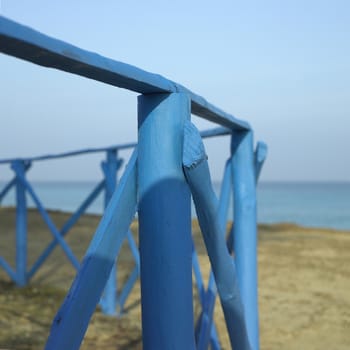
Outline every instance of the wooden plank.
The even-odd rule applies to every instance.
[[[0,164],[6,164],[11,163],[18,160],[26,162],[41,161],[55,159],[84,155],[85,154],[106,152],[107,151],[116,151],[135,148],[137,144],[136,142],[129,142],[131,143],[126,143],[105,147],[88,148],[84,149],[64,152],[60,153],[52,154],[48,154],[39,156],[19,158],[9,158],[0,160]],[[225,127],[218,127],[201,131],[200,134],[203,138],[209,138],[213,137],[229,135],[231,134],[231,130]],[[4,196],[2,191],[0,195],[0,200]]]
[[[54,154],[50,154],[39,156],[20,158],[12,158],[4,159],[0,160],[0,164],[10,163],[14,161],[19,160],[28,162],[37,161],[41,161],[55,159],[64,158],[68,157],[84,155],[84,154],[97,153],[116,150],[121,150],[134,148],[137,144],[134,142],[130,143],[126,143],[118,145],[106,147],[89,148],[78,150],[59,153]]]
[[[192,123],[186,122],[184,132],[183,163],[183,169],[189,186],[191,191],[204,241],[208,254],[215,279],[221,303],[232,348],[236,350],[250,350],[250,348],[245,321],[245,317],[238,284],[235,265],[231,257],[228,252],[224,236],[224,231],[217,214],[218,202],[212,186],[208,164],[203,143],[198,131]],[[209,341],[211,317],[212,310],[208,309],[208,313],[203,313],[203,327],[207,330],[206,335],[203,331],[203,338],[200,343],[203,344],[203,350]],[[206,295],[209,297],[208,303],[213,307],[213,298],[215,290]]]
[[[250,129],[249,125],[245,122],[237,119],[231,115],[224,112],[184,87],[159,75],[148,72],[131,65],[127,64],[104,57],[92,52],[84,50],[59,40],[52,38],[30,28],[19,24],[6,18],[1,16],[0,19],[0,42],[1,40],[0,52],[47,67],[54,68],[122,88],[143,94],[158,93],[181,92],[189,94],[192,104],[192,113],[204,118],[223,125],[235,130]]]
[[[117,172],[119,168],[120,163],[118,158],[118,154],[116,150],[110,150],[106,152],[106,157],[105,161],[102,161],[101,164],[102,171],[104,175],[105,181],[105,193],[104,204],[106,209],[114,192],[116,188],[117,182]],[[112,316],[117,314],[117,273],[116,260],[111,270],[110,275],[105,287],[104,291],[100,300],[100,305],[103,313]]]
[[[174,84],[161,76],[144,71],[133,66],[104,57],[92,52],[87,51],[62,41],[50,37],[6,18],[0,17],[1,48],[2,52],[34,63],[43,66],[53,68],[83,76],[115,86],[138,92],[146,93],[175,91]]]
[[[254,161],[253,138],[253,134],[250,130],[249,132],[241,132],[233,135],[231,148],[232,156],[232,176],[234,200],[234,232],[233,239],[234,243],[235,261],[237,269],[237,276],[243,304],[248,335],[252,350],[259,350],[259,328],[258,305],[257,276],[257,222],[256,199],[256,174]]]
[[[207,101],[202,97],[191,92],[191,112],[196,115],[203,118],[213,122],[227,127],[234,130],[250,130],[251,128],[247,122],[240,120],[233,116],[223,111]]]
[[[105,185],[105,181],[103,179],[93,190],[77,209],[75,213],[71,215],[71,216],[64,224],[60,232],[61,236],[64,237],[76,223],[79,219],[86,211],[87,209],[101,192]],[[33,276],[46,260],[55,248],[59,243],[55,237],[43,251],[39,257],[33,265],[28,273],[28,280]]]
[[[192,249],[190,193],[183,174],[182,165],[182,150],[184,121],[190,118],[190,101],[187,94],[175,93],[167,95],[163,94],[145,95],[139,97],[138,103],[139,143],[138,176],[139,204],[139,226],[141,270],[142,337],[144,350],[153,350],[157,349],[168,350],[178,349],[195,350],[195,341],[193,331],[192,273],[191,268]]]
[[[28,240],[27,233],[28,235],[27,225],[27,207],[26,188],[24,184],[20,181],[20,177],[25,177],[26,169],[25,162],[17,161],[12,164],[12,168],[16,174],[16,242],[16,265],[17,285],[21,286],[25,286],[27,283],[27,250]]]
[[[94,311],[109,276],[116,257],[126,236],[131,222],[135,214],[137,203],[136,172],[137,150],[135,150],[117,188],[112,197],[87,251],[78,273],[64,301],[53,322],[50,335],[47,342],[45,349],[50,350],[70,350],[79,349],[82,340],[88,325],[90,319]]]

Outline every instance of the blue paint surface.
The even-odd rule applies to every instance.
[[[50,231],[50,232],[58,242],[62,249],[65,254],[72,264],[76,269],[79,267],[79,262],[68,245],[51,219],[49,215],[45,209],[39,198],[30,184],[25,177],[18,173],[17,172],[18,180],[25,186],[26,190],[33,200],[40,214]]]
[[[261,141],[257,143],[256,149],[254,154],[255,172],[256,181],[257,183],[262,169],[262,167],[266,159],[267,155],[267,146],[263,141],[262,143]]]
[[[21,161],[16,161],[12,163],[12,168],[16,174],[16,281],[19,286],[24,286],[27,282],[27,219],[26,196],[26,190],[25,186],[22,182],[21,179],[25,177],[26,167],[25,163]]]
[[[16,181],[15,177],[7,183],[1,191],[0,194],[0,204],[1,204],[3,200],[12,188],[15,187]]]
[[[223,228],[218,219],[217,211],[218,207],[218,202],[212,187],[209,169],[207,159],[199,132],[189,121],[185,128],[183,155],[185,175],[191,190],[196,209],[199,222],[211,264],[219,294],[221,303],[223,310],[232,348],[248,350],[251,349],[248,339],[244,313],[237,279],[235,266],[233,261],[227,250]],[[215,293],[209,293],[207,298],[212,299]],[[213,308],[213,303],[208,300],[212,306]]]
[[[249,124],[234,117],[206,101],[203,97],[199,96],[182,86],[159,75],[147,72],[136,67],[101,56],[95,53],[86,51],[64,42],[47,36],[36,31],[30,28],[19,24],[1,16],[0,19],[0,26],[1,52],[44,66],[58,69],[116,86],[144,94],[180,92],[187,94],[191,99],[192,113],[230,128],[240,130],[246,130],[250,129]]]
[[[104,180],[99,183],[82,203],[78,208],[75,213],[73,213],[69,219],[65,222],[60,231],[60,234],[63,238],[67,234],[79,219],[83,215],[105,186],[105,182]],[[35,275],[35,274],[42,265],[50,255],[59,242],[54,238],[48,245],[33,265],[30,270],[28,274],[28,280]]]
[[[256,175],[254,159],[253,142],[253,132],[238,132],[232,134],[232,172],[234,188],[234,233],[233,238],[234,242],[235,260],[237,268],[237,272],[238,282],[242,297],[249,340],[253,350],[259,349],[259,332],[258,309],[257,280],[257,224],[256,201]]]
[[[202,303],[202,313],[200,318],[197,322],[196,331],[198,341],[196,342],[201,346],[197,346],[198,350],[207,349],[208,345],[208,339],[207,337],[210,330],[211,336],[211,344],[212,348],[221,348],[216,340],[217,338],[214,333],[215,329],[213,319],[217,290],[213,273],[211,270],[208,285],[206,293],[204,290],[204,297],[205,302]],[[229,206],[229,202],[231,191],[231,162],[230,158],[225,165],[224,175],[221,188],[219,201],[217,211],[217,219],[224,235],[226,229],[226,225]],[[203,324],[203,313],[207,318],[208,325]],[[208,327],[211,325],[211,329]]]
[[[116,152],[127,149],[132,149],[136,147],[138,143],[132,142],[130,143],[124,143],[106,147],[88,148],[84,149],[76,150],[53,154],[49,154],[24,158],[20,157],[14,158],[0,159],[0,164],[4,164],[11,163],[17,160],[27,162],[25,163],[31,162],[51,160],[70,157],[83,155],[88,154],[106,152]],[[200,134],[202,138],[210,138],[214,137],[227,135],[231,135],[230,129],[223,127],[218,127],[201,131]],[[9,189],[5,188],[0,193],[0,203],[2,198],[7,193]],[[7,185],[13,186],[14,179]]]
[[[60,350],[65,349],[74,350],[79,348],[91,317],[99,300],[119,250],[126,236],[127,232],[136,210],[137,201],[136,186],[136,168],[137,150],[135,150],[132,156],[121,180],[108,205],[104,215],[98,227],[91,243],[87,251],[81,266],[68,294],[56,316],[53,322],[49,338],[46,345],[46,350]]]
[[[200,301],[202,308],[202,313],[199,318],[196,322],[195,331],[195,335],[197,347],[197,350],[206,349],[210,339],[212,349],[219,349],[220,347],[219,340],[216,329],[215,324],[211,322],[211,319],[207,322],[203,318],[203,314],[207,314],[211,311],[207,310],[210,305],[207,300],[207,295],[212,292],[210,281],[207,290],[205,288],[200,267],[197,253],[193,243],[192,254],[192,265]],[[207,342],[200,339],[203,335],[207,336],[210,332],[210,337]],[[204,327],[203,322],[207,323]],[[212,309],[214,309],[214,305]]]
[[[105,181],[105,208],[107,207],[110,200],[114,192],[116,187],[117,177],[117,171],[120,166],[122,162],[117,159],[117,150],[108,150],[106,153],[106,160],[101,163],[101,167],[104,175]],[[117,274],[116,261],[112,267],[111,272],[100,301],[101,308],[104,313],[111,316],[117,314]]]
[[[141,293],[143,337],[143,350],[171,350],[175,349],[194,350],[195,344],[193,327],[192,278],[191,264],[192,254],[190,199],[190,193],[183,174],[182,167],[183,128],[185,120],[190,118],[190,102],[186,94],[158,94],[139,97],[138,113],[139,117],[139,157],[138,162],[139,208],[139,225],[141,268]]]

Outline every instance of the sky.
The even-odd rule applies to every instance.
[[[0,10],[2,15],[46,34],[77,46],[164,76],[185,86],[235,117],[248,121],[253,128],[256,141],[263,140],[268,144],[269,152],[261,177],[262,181],[350,181],[350,0],[238,1],[231,0],[203,1],[180,0],[171,2],[157,0],[141,1],[45,1],[1,0]],[[137,140],[137,94],[70,74],[37,66],[5,55],[0,55],[0,158],[33,156],[90,147],[99,147]],[[65,160],[35,163],[29,173],[32,180],[94,180],[101,176],[99,165],[102,154]],[[213,179],[218,180],[222,177],[223,165],[229,154],[229,138],[206,141]],[[11,172],[8,166],[0,166],[0,181],[11,177]],[[194,123],[201,129],[212,127],[211,123],[195,118]],[[120,155],[128,158],[127,152]]]

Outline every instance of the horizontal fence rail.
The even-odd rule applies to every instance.
[[[79,349],[91,317],[98,302],[107,315],[122,312],[126,301],[137,279],[141,279],[141,297],[143,350],[196,349],[220,349],[220,335],[214,321],[215,299],[219,296],[231,345],[236,350],[259,350],[259,332],[257,284],[256,184],[267,154],[267,146],[259,141],[254,151],[253,133],[249,124],[223,111],[181,85],[156,74],[150,73],[133,66],[104,57],[50,37],[0,16],[0,52],[49,68],[53,68],[142,94],[138,98],[138,142],[34,157],[3,159],[0,164],[11,166],[16,176],[0,191],[0,202],[12,187],[16,187],[16,268],[14,269],[0,256],[0,265],[18,285],[25,285],[45,261],[58,244],[78,272],[62,305],[53,321],[46,349]],[[105,151],[106,158],[101,165],[103,176],[101,181],[60,229],[55,226],[25,174],[36,161],[43,161]],[[64,238],[80,217],[103,190],[105,195],[105,211],[82,262],[77,260]],[[30,195],[54,238],[31,268],[27,270],[27,212],[26,193]],[[219,198],[214,194],[203,138],[230,135],[231,141]],[[198,256],[191,232],[191,195],[194,202],[211,267],[208,283],[204,283]],[[135,265],[123,287],[118,289],[116,260],[124,239],[128,241]],[[219,128],[199,132],[191,122],[191,113],[218,124]],[[133,147],[133,153],[119,183],[115,176],[123,163],[117,152]],[[192,272],[197,287],[201,311],[199,318],[194,320],[192,293]],[[129,227],[137,211],[139,222],[139,248],[135,242]],[[233,198],[233,212],[229,213],[229,198]],[[233,222],[227,235],[226,228],[229,219]]]
[[[14,158],[0,159],[0,164],[12,163],[17,160],[20,160],[24,162],[44,161],[45,160],[64,158],[68,157],[84,155],[84,154],[97,153],[112,151],[119,151],[127,149],[131,149],[135,147],[138,143],[132,142],[131,143],[127,143],[106,147],[89,148],[85,149],[60,153],[43,155],[39,156],[19,158]],[[200,132],[200,135],[204,138],[209,138],[219,136],[230,135],[231,133],[230,129],[222,127],[215,128],[206,130]]]
[[[1,52],[13,56],[47,67],[54,68],[82,76],[111,85],[144,94],[159,93],[185,93],[190,96],[192,113],[198,116],[228,127],[231,129],[244,130],[250,130],[249,124],[234,117],[206,101],[205,99],[182,86],[159,75],[147,72],[131,65],[116,61],[79,48],[59,40],[52,38],[27,27],[0,16],[0,30]]]

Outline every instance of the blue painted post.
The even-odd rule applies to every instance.
[[[20,176],[25,177],[26,165],[24,161],[16,160],[11,164],[11,168],[13,169],[16,174],[16,282],[18,286],[25,286],[27,282],[27,272],[26,274],[27,264],[27,210],[25,188],[23,184],[19,179]]]
[[[224,174],[221,187],[219,200],[217,212],[218,218],[218,222],[221,228],[224,235],[223,238],[226,239],[226,229],[228,210],[229,206],[232,183],[232,174],[231,158],[226,161],[225,166]],[[215,305],[215,301],[217,292],[214,276],[212,270],[209,279],[208,287],[206,293],[208,301],[205,303],[203,303],[202,313],[206,313],[207,317],[209,320],[208,324],[211,328],[211,345],[212,349],[220,349],[216,333],[215,326],[214,322],[212,322]],[[206,328],[197,321],[197,328],[198,332],[196,335],[196,339],[202,339],[202,346],[197,340],[197,349],[207,348],[207,339],[205,339]],[[203,321],[200,318],[199,321]]]
[[[186,123],[184,142],[183,169],[191,191],[204,241],[208,254],[215,279],[229,335],[232,348],[236,350],[251,350],[249,344],[244,316],[242,301],[240,296],[235,265],[232,261],[232,259],[228,252],[223,231],[223,225],[219,223],[220,216],[217,215],[218,201],[213,189],[206,155],[203,143],[199,133],[195,126],[190,123]],[[204,309],[209,311],[203,313],[202,322],[203,331],[199,339],[198,344],[199,348],[204,349],[208,346],[209,340],[216,289],[213,284],[213,280],[207,294],[207,298],[208,305],[204,305]]]
[[[153,94],[140,96],[138,100],[139,144],[138,173],[139,199],[139,217],[141,272],[141,286],[143,349],[148,350],[160,349],[165,350],[175,349],[190,350],[195,350],[192,292],[192,279],[191,262],[192,254],[190,193],[183,174],[182,165],[183,132],[185,120],[190,119],[190,101],[187,94],[179,93],[171,94]]]
[[[226,231],[228,211],[232,189],[232,177],[231,173],[232,173],[231,159],[228,159],[225,164],[224,174],[220,191],[219,203],[218,211],[217,209],[218,215],[218,220],[221,226],[224,233],[224,237],[226,238]]]
[[[232,167],[234,194],[234,236],[235,258],[237,270],[238,283],[244,308],[246,324],[247,324],[248,337],[253,350],[259,349],[259,332],[258,309],[257,280],[257,234],[256,199],[256,186],[253,143],[253,134],[251,131],[243,132],[233,132],[232,141]]]
[[[257,183],[262,169],[262,167],[263,165],[267,156],[267,145],[263,142],[259,141],[257,144],[254,156],[255,160],[255,171],[256,181]]]
[[[117,154],[117,150],[108,150],[106,153],[106,161],[102,161],[101,165],[105,178],[105,208],[106,208],[111,198],[116,187],[116,176],[118,168]],[[102,312],[108,315],[116,315],[117,311],[117,275],[116,264],[114,264],[112,268],[110,276],[106,284],[100,303]]]

